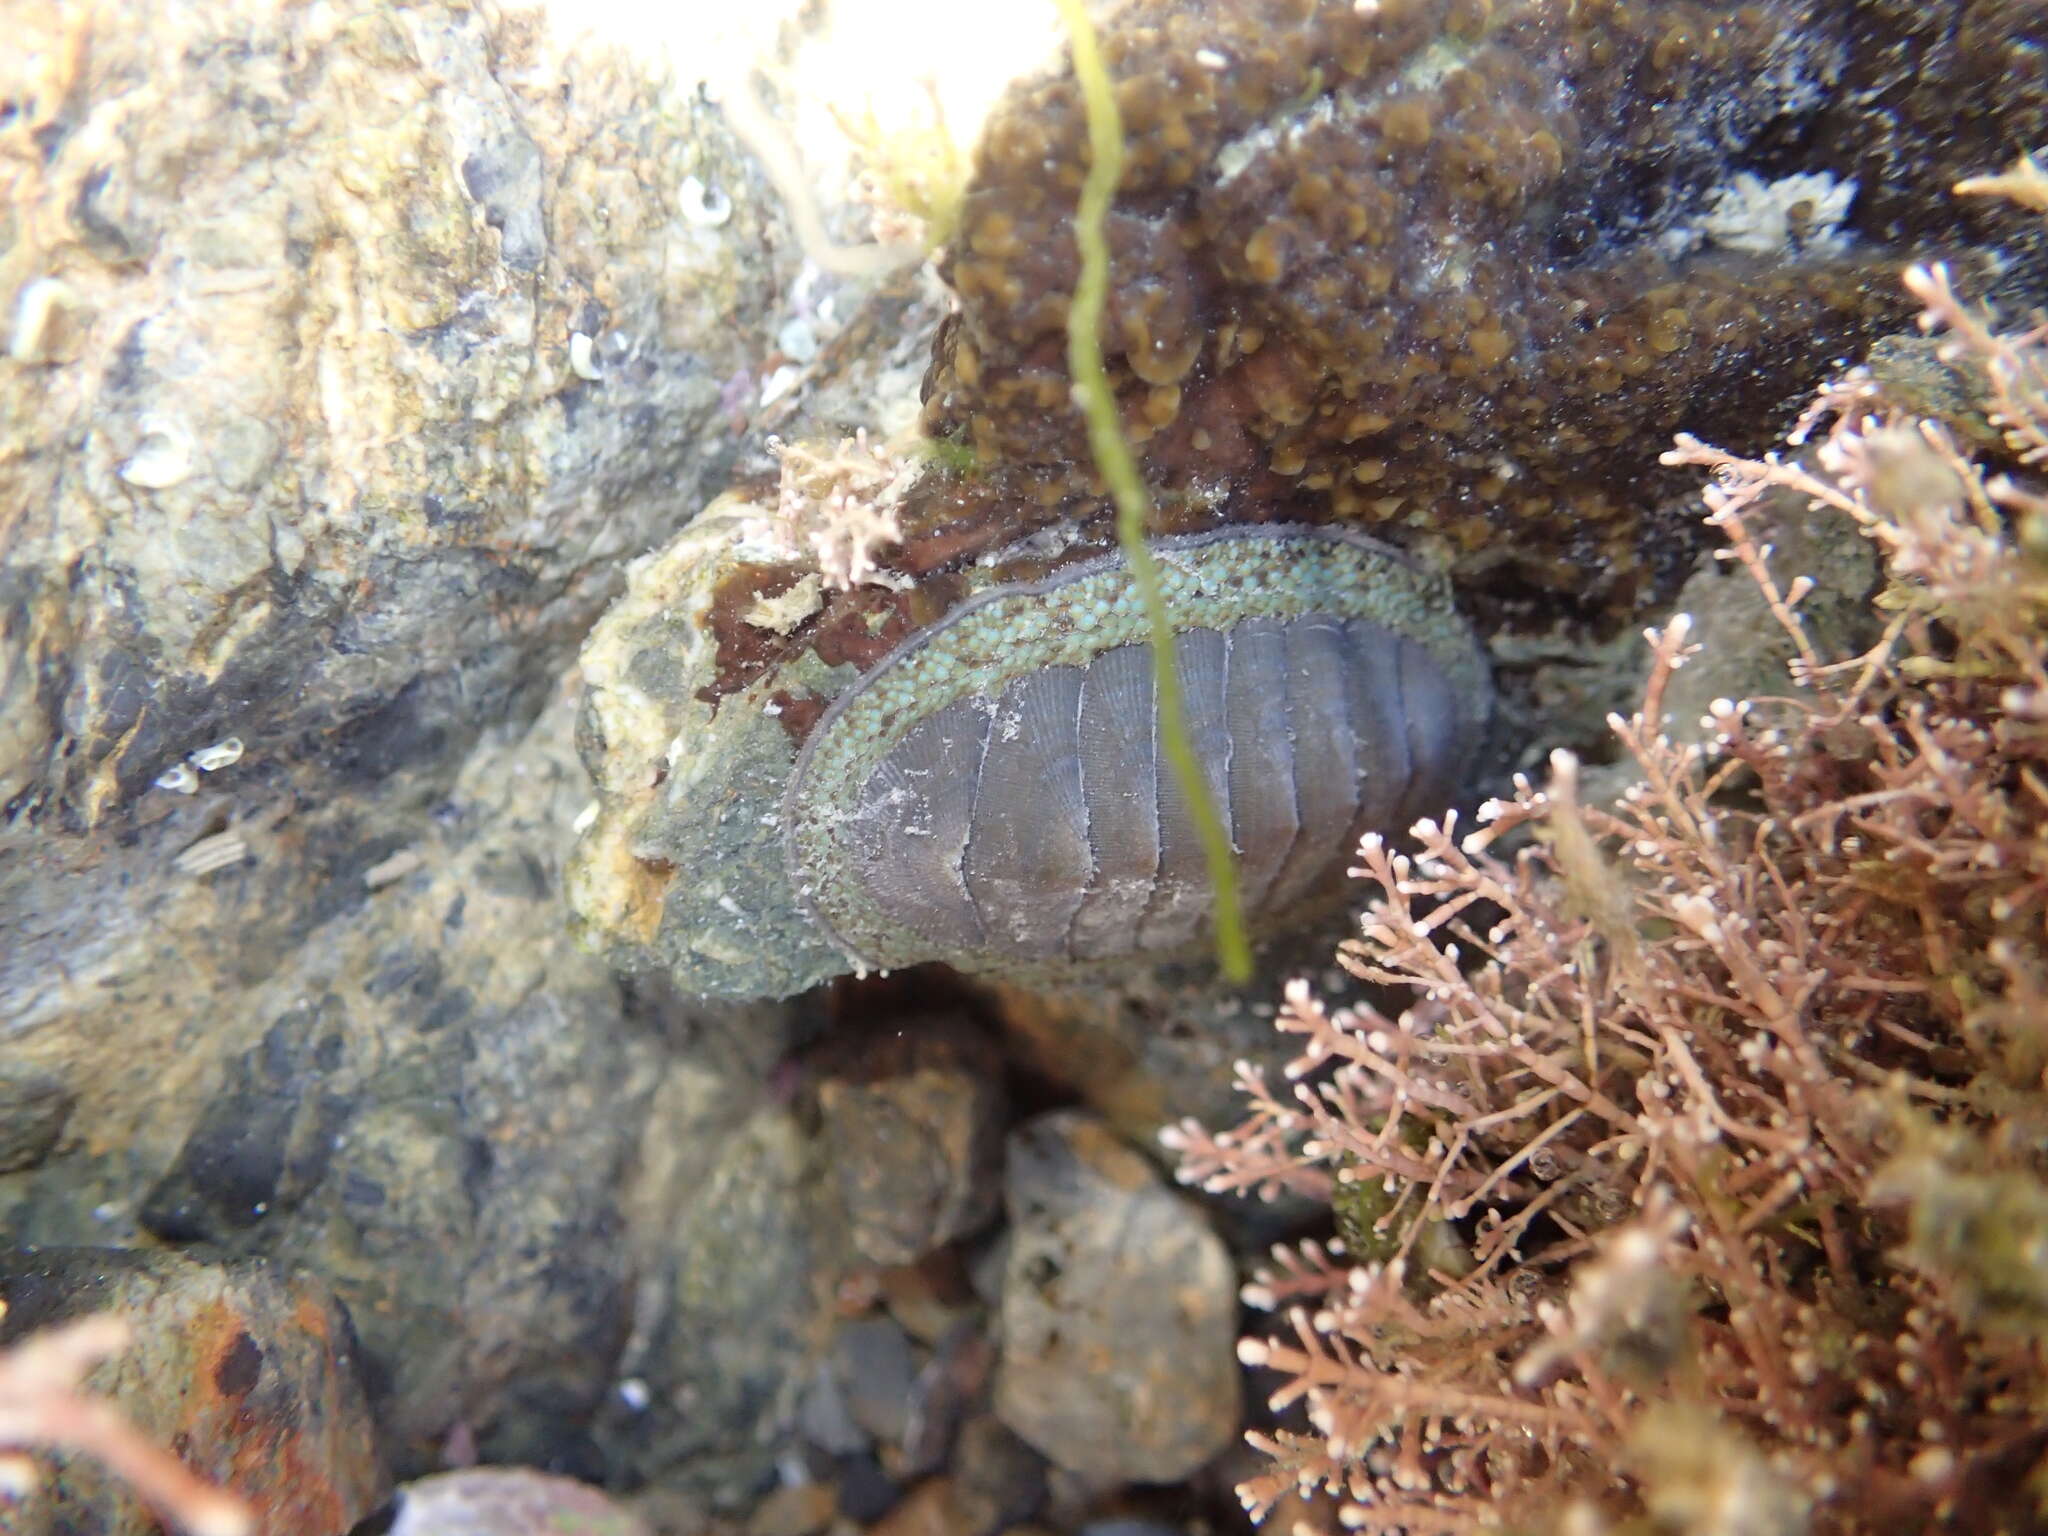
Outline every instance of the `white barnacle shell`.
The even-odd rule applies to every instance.
[[[238,762],[244,754],[244,745],[240,737],[230,736],[217,743],[190,753],[187,760],[202,773],[210,773]]]
[[[712,228],[723,226],[732,217],[733,207],[730,197],[718,189],[709,187],[693,174],[684,178],[678,189],[679,208],[686,221],[699,227]]]
[[[143,437],[135,453],[118,468],[119,475],[125,482],[147,489],[166,489],[190,477],[194,464],[194,444],[191,434],[179,423],[161,416],[150,416],[143,419]]]

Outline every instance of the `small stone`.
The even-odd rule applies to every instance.
[[[797,1428],[808,1443],[829,1455],[840,1457],[864,1453],[871,1447],[870,1437],[853,1418],[846,1389],[838,1373],[827,1363],[819,1363],[799,1404]]]
[[[892,1267],[879,1272],[880,1298],[883,1306],[911,1337],[927,1345],[935,1343],[976,1308],[977,1301],[959,1251],[947,1247],[912,1265]]]
[[[871,1529],[870,1536],[964,1536],[957,1526],[950,1481],[944,1478],[933,1478],[917,1486]]]
[[[972,1407],[983,1402],[994,1363],[994,1347],[976,1322],[963,1319],[942,1338],[914,1384],[907,1432],[901,1447],[903,1464],[895,1470],[908,1479],[945,1468],[957,1429]]]
[[[648,1527],[597,1490],[572,1479],[515,1467],[478,1467],[428,1476],[406,1485],[400,1492],[399,1512],[390,1528],[391,1536],[556,1536],[569,1531],[581,1536],[647,1536]],[[806,1536],[813,1527],[786,1536]]]
[[[987,1224],[996,1210],[1005,1100],[997,1060],[987,1041],[961,1021],[943,1018],[909,1021],[881,1043],[863,1039],[819,1060],[820,1137],[846,1213],[849,1240],[859,1254],[876,1265],[904,1265]]]
[[[1012,1237],[999,1317],[1000,1364],[995,1411],[1011,1429],[1052,1461],[1083,1476],[1134,1482],[1177,1482],[1225,1447],[1239,1423],[1240,1385],[1234,1350],[1237,1308],[1235,1274],[1228,1253],[1195,1206],[1169,1191],[1147,1161],[1083,1112],[1057,1111],[1028,1122],[1009,1138],[1006,1194]]]
[[[748,1536],[813,1536],[828,1525],[837,1511],[837,1500],[832,1486],[817,1482],[804,1482],[779,1486],[756,1506],[747,1524]]]
[[[908,1338],[895,1323],[886,1319],[867,1319],[842,1326],[837,1335],[837,1361],[851,1419],[876,1440],[899,1444],[905,1435],[917,1367]]]
[[[1045,1499],[1045,1467],[1043,1459],[992,1414],[982,1414],[967,1422],[958,1435],[953,1454],[954,1503],[960,1515],[962,1536],[987,1536],[1033,1516]]]
[[[901,1485],[887,1473],[872,1454],[864,1453],[841,1457],[837,1465],[838,1510],[847,1518],[863,1526],[878,1521],[894,1507],[902,1495]]]

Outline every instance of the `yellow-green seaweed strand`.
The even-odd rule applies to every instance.
[[[1120,177],[1123,154],[1123,130],[1113,90],[1083,0],[1057,0],[1067,31],[1089,132],[1090,162],[1073,225],[1081,268],[1068,316],[1068,356],[1077,402],[1085,417],[1094,458],[1117,506],[1119,542],[1149,620],[1161,738],[1203,848],[1214,896],[1215,942],[1221,971],[1234,983],[1251,977],[1250,951],[1241,910],[1235,856],[1192,748],[1174,656],[1173,638],[1156,564],[1145,539],[1150,511],[1148,494],[1120,425],[1115,399],[1103,364],[1099,329],[1107,298],[1110,263],[1104,223]]]

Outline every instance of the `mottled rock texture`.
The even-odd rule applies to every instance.
[[[132,1344],[91,1372],[87,1384],[156,1442],[170,1446],[194,1471],[245,1499],[261,1532],[340,1533],[371,1512],[389,1487],[362,1379],[363,1360],[347,1315],[324,1285],[310,1275],[262,1261],[201,1261],[166,1252],[146,1253],[101,1248],[57,1247],[38,1250],[0,1249],[0,1346],[48,1325],[99,1312],[117,1313],[131,1329]],[[88,1455],[57,1451],[39,1459],[51,1471],[24,1502],[0,1496],[0,1523],[11,1536],[155,1536],[163,1527],[122,1481]]]
[[[279,7],[215,0],[178,8],[0,6],[0,625],[0,1228],[28,1242],[193,1244],[302,1264],[323,1275],[357,1320],[376,1410],[402,1473],[434,1467],[450,1434],[493,1457],[602,1469],[589,1429],[636,1312],[660,1306],[665,1280],[636,1287],[630,1180],[673,1059],[686,1059],[713,1103],[761,1091],[788,1022],[780,1013],[708,1019],[629,992],[569,939],[558,899],[560,859],[589,788],[571,754],[562,673],[628,557],[686,519],[725,473],[794,261],[778,209],[707,106],[604,47],[565,56],[532,19],[440,5]],[[715,1231],[659,1229],[689,1249],[671,1269],[757,1308],[726,1354],[794,1333]],[[682,1157],[711,1156],[731,1127],[710,1114],[664,1129]],[[727,1363],[682,1352],[649,1390],[669,1394]],[[756,1461],[768,1455],[753,1418],[709,1424]],[[698,1031],[731,1047],[708,1061]]]
[[[134,18],[113,7],[12,5],[0,146],[0,294],[7,345],[0,381],[0,805],[66,829],[117,819],[187,752],[239,735],[250,771],[318,793],[349,793],[405,764],[446,760],[481,723],[531,709],[613,587],[612,566],[694,511],[721,473],[722,387],[759,357],[762,339],[733,318],[765,311],[791,269],[769,213],[714,112],[655,86],[615,52],[565,58],[542,43],[537,19],[434,4],[289,8],[227,0]],[[692,174],[732,204],[724,224],[697,223],[677,186]]]
[[[999,1207],[1002,1146],[1008,1111],[1000,1058],[990,1042],[964,1020],[941,1017],[907,1020],[880,1036],[853,1034],[843,1042],[829,1042],[810,1066],[818,1075],[819,1149],[830,1185],[836,1189],[852,1251],[873,1265],[904,1266],[989,1224]]]
[[[1005,1192],[1012,1230],[998,1317],[1002,1359],[995,1392],[995,1411],[1020,1437],[1063,1468],[1104,1481],[1170,1482],[1188,1475],[1227,1445],[1239,1421],[1239,1375],[1234,1354],[1236,1287],[1232,1260],[1196,1207],[1167,1188],[1149,1163],[1085,1113],[1061,1110],[1029,1122],[1011,1134]]]
[[[638,1276],[629,1315],[633,1326],[611,1368],[617,1380],[635,1385],[606,1399],[592,1433],[607,1480],[632,1487],[655,1481],[715,1509],[742,1509],[772,1485],[780,1435],[795,1419],[798,1393],[813,1351],[815,1314],[829,1288],[830,1257],[814,1239],[808,1142],[795,1116],[768,1093],[769,1071],[759,1049],[774,1033],[757,1029],[697,1042],[674,1062],[640,1117],[641,1141],[627,1200],[627,1241],[621,1258]]]

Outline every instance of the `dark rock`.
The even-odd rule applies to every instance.
[[[877,1275],[881,1301],[888,1312],[915,1340],[934,1345],[954,1327],[979,1309],[963,1254],[958,1247],[946,1247],[911,1265],[886,1268]]]
[[[1031,1120],[1011,1135],[1005,1185],[1012,1237],[999,1318],[1000,1365],[995,1394],[996,1414],[1025,1441],[1063,1468],[1103,1480],[1165,1482],[1185,1477],[1227,1444],[1239,1421],[1239,1374],[1234,1354],[1237,1307],[1235,1273],[1227,1252],[1194,1205],[1168,1190],[1148,1162],[1085,1114],[1062,1110]]]
[[[76,1101],[60,1080],[46,1073],[9,1066],[0,1068],[0,1174],[36,1168],[59,1142]]]
[[[840,1457],[837,1464],[838,1505],[841,1513],[857,1523],[865,1525],[881,1519],[902,1497],[901,1485],[888,1475],[877,1458],[870,1454],[863,1453]]]
[[[205,1262],[165,1252],[56,1247],[0,1251],[0,1345],[49,1324],[100,1312],[116,1313],[134,1330],[132,1348],[96,1367],[86,1380],[155,1442],[168,1446],[195,1471],[246,1499],[261,1531],[341,1533],[374,1508],[388,1489],[363,1388],[357,1342],[346,1311],[310,1276],[260,1261]],[[155,1536],[157,1520],[116,1476],[87,1455],[58,1451],[49,1457],[57,1469],[22,1503],[8,1505],[9,1536],[62,1536],[89,1530],[97,1536]]]
[[[447,814],[414,824],[402,845],[418,862],[412,873],[371,890],[356,872],[350,897],[294,944],[265,931],[274,904],[305,912],[337,878],[299,865],[281,840],[275,864],[167,909],[163,959],[103,994],[102,1012],[57,1015],[25,1041],[42,1071],[67,1083],[108,1152],[63,1154],[0,1187],[10,1226],[34,1240],[77,1241],[143,1226],[166,1241],[209,1241],[240,1255],[274,1257],[321,1273],[358,1317],[378,1407],[403,1473],[430,1470],[442,1439],[459,1421],[486,1452],[582,1468],[576,1436],[610,1386],[632,1309],[623,1174],[636,1153],[664,1054],[655,1020],[631,1013],[617,984],[564,934],[550,884],[581,788],[566,753],[569,709],[558,706],[533,733],[491,738],[440,802]],[[79,948],[117,953],[132,939],[84,926]],[[251,957],[224,936],[235,932],[274,969],[245,981],[235,974]],[[98,1073],[124,1024],[134,1028],[117,1069]]]
[[[900,1473],[906,1477],[920,1476],[944,1467],[961,1422],[975,1404],[983,1401],[994,1364],[994,1349],[979,1321],[961,1319],[941,1337],[913,1386],[907,1431],[902,1441]]]
[[[836,1337],[835,1361],[842,1380],[851,1417],[867,1435],[876,1440],[900,1445],[905,1437],[917,1367],[910,1342],[896,1322],[883,1318],[861,1319],[842,1325]]]
[[[1042,1458],[993,1415],[981,1414],[962,1427],[954,1448],[952,1476],[955,1508],[960,1512],[962,1536],[987,1536],[1033,1517],[1045,1498],[1045,1465]]]

